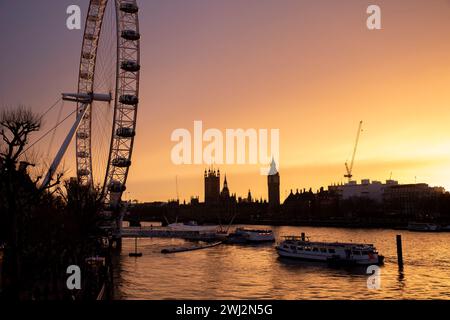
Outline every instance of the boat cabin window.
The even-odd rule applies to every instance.
[[[320,250],[317,248],[313,248],[313,252],[318,252]]]
[[[294,246],[289,247],[293,250],[296,250],[296,247]]]
[[[320,248],[320,252],[325,253],[327,252],[327,249],[325,248]]]
[[[336,252],[335,249],[328,249],[328,252],[332,254],[334,254]]]
[[[302,251],[303,251],[303,247],[297,247],[297,250]]]
[[[370,253],[367,251],[362,251],[362,255],[367,255]]]

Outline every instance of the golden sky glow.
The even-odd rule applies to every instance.
[[[351,155],[358,122],[363,119],[364,127],[354,169],[355,178],[386,179],[390,176],[404,183],[418,181],[450,188],[450,7],[449,1],[375,1],[382,9],[382,31],[369,31],[366,27],[366,7],[374,1],[298,1],[291,0],[208,1],[141,1],[142,45],[142,90],[136,147],[126,196],[144,201],[165,200],[176,197],[175,177],[178,176],[180,198],[189,200],[191,195],[203,195],[202,172],[206,166],[176,166],[171,163],[170,152],[174,144],[170,140],[171,132],[179,127],[193,130],[193,120],[202,120],[206,128],[256,128],[280,129],[282,199],[290,189],[326,186],[331,183],[343,181],[344,163]],[[23,78],[10,80],[1,92],[0,104],[21,102],[36,107],[47,104],[76,83],[77,52],[44,54],[45,50],[33,44],[37,55],[20,51],[23,60],[38,60],[42,65],[22,73]],[[266,197],[266,178],[259,174],[259,166],[220,166],[221,171],[226,172],[231,191],[243,197],[250,188],[256,197]],[[54,41],[68,42],[75,51],[80,49],[81,33],[62,32]],[[37,84],[41,70],[50,88],[42,88]],[[7,95],[18,88],[28,88],[20,98]],[[55,68],[66,71],[56,73]]]

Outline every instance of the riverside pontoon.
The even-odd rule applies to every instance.
[[[179,231],[186,231],[205,232],[216,232],[220,230],[220,226],[216,225],[200,225],[195,221],[190,221],[186,223],[177,223],[169,224],[168,227],[170,230]]]

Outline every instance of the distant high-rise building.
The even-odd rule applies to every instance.
[[[220,198],[220,170],[209,169],[207,172],[206,169],[204,174],[205,196],[205,203],[207,204],[211,204],[218,203]]]
[[[276,208],[281,205],[280,204],[280,176],[276,166],[275,160],[273,158],[268,176],[268,192],[269,204],[269,208]]]

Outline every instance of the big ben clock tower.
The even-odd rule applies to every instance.
[[[280,205],[280,176],[276,166],[275,160],[273,158],[268,176],[268,192],[269,208],[273,209],[279,207]]]

